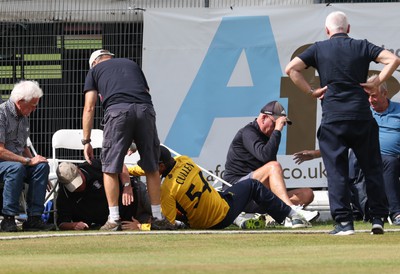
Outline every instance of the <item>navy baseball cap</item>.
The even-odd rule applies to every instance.
[[[284,116],[288,119],[286,121],[289,126],[290,124],[291,126],[292,122],[287,116],[285,110],[281,104],[279,102],[275,101],[272,101],[268,103],[260,110],[260,114],[261,113],[273,116],[276,119],[282,116]]]
[[[164,146],[160,145],[160,154],[159,163],[164,163],[164,164],[168,162],[169,162],[170,158],[172,157],[170,151]]]

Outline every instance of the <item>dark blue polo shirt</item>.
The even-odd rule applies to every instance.
[[[120,58],[114,58],[102,62],[96,65],[94,68],[90,69],[85,79],[84,92],[91,90],[97,90],[100,94],[103,108],[106,109],[110,106],[118,104],[145,103],[152,105],[151,97],[148,91],[149,89],[146,79],[140,67],[134,62],[128,59]]]
[[[365,83],[368,77],[369,65],[371,61],[375,61],[383,49],[365,40],[358,40],[351,38],[346,33],[339,33],[332,36],[327,40],[315,43],[298,56],[306,65],[316,68],[319,74],[321,87],[328,86],[328,88],[321,103],[322,107],[322,123],[325,123],[344,120],[368,120],[372,117],[368,99],[368,95],[359,83]]]

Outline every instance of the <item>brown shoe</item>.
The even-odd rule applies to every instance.
[[[118,220],[113,222],[108,219],[106,223],[100,228],[100,230],[107,231],[120,231],[122,230],[121,226],[121,222]]]

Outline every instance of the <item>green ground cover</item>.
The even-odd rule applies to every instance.
[[[99,234],[95,231],[83,232],[13,233],[0,233],[0,273],[207,273],[241,273],[246,272],[259,273],[397,273],[400,256],[399,248],[400,236],[400,229],[387,225],[387,232],[383,235],[369,235],[370,224],[357,222],[355,226],[356,234],[351,236],[333,236],[326,234],[332,227],[332,223],[317,223],[312,229],[296,230],[279,228],[253,231],[240,231],[232,228],[214,233],[198,231],[184,231],[172,233],[163,232],[160,234],[139,232],[130,234],[124,233],[115,233]]]

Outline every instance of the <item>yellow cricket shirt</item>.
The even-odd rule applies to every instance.
[[[225,217],[229,209],[229,205],[209,183],[203,177],[201,170],[193,161],[192,159],[186,156],[175,156],[176,164],[164,180],[161,187],[161,201],[162,213],[171,223],[175,223],[177,208],[187,217],[190,227],[196,229],[203,229],[212,227],[222,221]],[[128,168],[130,174],[136,176],[141,176],[145,173],[137,166]]]

